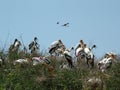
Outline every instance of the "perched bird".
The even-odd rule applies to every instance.
[[[66,23],[61,26],[63,26],[68,27],[69,23]]]

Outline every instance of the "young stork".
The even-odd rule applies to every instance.
[[[101,70],[103,72],[107,69],[111,67],[112,65],[113,60],[115,60],[116,56],[116,54],[112,52],[108,52],[110,53],[106,53],[104,58],[98,62],[97,67],[98,65],[99,70]]]

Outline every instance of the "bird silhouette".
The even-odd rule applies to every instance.
[[[56,23],[59,24],[59,22]]]
[[[66,23],[61,26],[68,27],[69,25],[69,23]]]

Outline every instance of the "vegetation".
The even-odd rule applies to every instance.
[[[55,76],[51,77],[48,70],[45,65],[38,65],[34,66],[30,65],[21,65],[13,66],[6,60],[5,59],[4,63],[1,63],[0,68],[0,90],[99,90],[99,88],[95,89],[91,89],[86,83],[87,79],[93,77],[97,77],[101,79],[103,83],[103,90],[120,90],[120,63],[114,63],[110,69],[104,73],[101,73],[96,67],[96,66],[92,69],[88,69],[85,65],[81,65],[79,68],[67,69],[63,69],[63,70],[58,67],[61,63],[61,62],[56,61],[56,59],[55,58],[51,58],[52,63],[51,64],[54,68],[54,75]],[[1,53],[0,54],[2,56],[8,56],[3,52]],[[117,58],[119,62],[120,58]],[[21,57],[21,56],[17,56],[18,57],[22,58]],[[11,55],[10,58],[12,58]],[[6,58],[9,59],[9,58],[10,57]],[[28,56],[29,58],[29,55]]]

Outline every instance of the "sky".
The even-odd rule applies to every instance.
[[[96,57],[101,57],[107,52],[114,52],[118,54],[120,53],[120,42],[118,38],[119,38],[120,32],[120,0],[0,0],[0,48],[6,48],[10,47],[8,46],[13,43],[15,38],[19,39],[26,47],[32,41],[34,37],[37,37],[39,41],[40,46],[40,50],[47,50],[51,43],[56,40],[61,39],[67,48],[69,48],[76,45],[82,39],[89,46],[96,44],[97,48],[93,50],[94,53]],[[65,23],[69,23],[69,27],[65,27],[61,26]],[[59,22],[59,24],[55,23]]]

